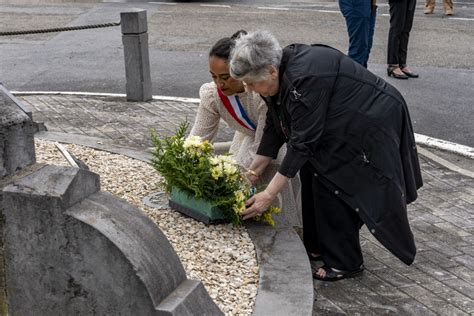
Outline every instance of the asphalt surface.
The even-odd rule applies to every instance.
[[[0,0],[0,30],[19,30],[100,23],[118,21],[120,12],[139,7],[148,11],[151,70],[154,95],[197,97],[200,84],[210,80],[207,68],[207,51],[216,40],[239,29],[253,30],[263,28],[273,32],[284,45],[294,42],[329,44],[343,51],[347,50],[347,35],[344,19],[340,14],[336,2],[294,1],[241,1],[197,3],[193,1],[184,3],[164,2],[147,3],[135,1],[127,3],[71,3],[63,1]],[[473,129],[474,71],[473,45],[474,41],[474,1],[455,2],[455,15],[451,18],[444,17],[439,3],[434,15],[423,16],[421,1],[418,5],[409,48],[409,63],[422,78],[404,81],[387,78],[385,71],[385,60],[389,22],[388,9],[386,2],[379,3],[376,31],[369,69],[397,87],[407,99],[416,132],[422,134],[474,147],[474,133]],[[82,91],[124,93],[125,79],[120,27],[36,35],[0,37],[0,81],[11,90]]]

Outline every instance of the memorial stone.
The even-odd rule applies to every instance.
[[[35,315],[105,315],[223,315],[209,296],[201,282],[187,279],[184,269],[169,241],[160,230],[141,210],[110,194],[100,191],[99,175],[85,169],[35,164],[34,139],[35,124],[9,96],[0,91],[0,140],[1,166],[0,187],[0,209],[4,217],[2,253],[5,257],[0,266],[5,277],[0,293],[0,314],[29,315],[33,310]]]

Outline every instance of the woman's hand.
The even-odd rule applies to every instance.
[[[259,181],[260,177],[257,173],[253,172],[253,170],[248,170],[244,175],[247,180],[253,185],[255,186]]]
[[[272,159],[273,158],[260,155],[257,154],[249,167],[248,168],[245,174],[245,177],[253,184],[251,185],[256,185],[259,181],[260,176],[261,176],[266,168],[270,163]]]
[[[276,197],[272,195],[265,190],[253,196],[246,201],[247,210],[242,213],[244,220],[263,214],[263,212],[267,210],[273,200]]]
[[[246,211],[242,213],[244,220],[250,218],[263,214],[268,208],[277,195],[288,181],[288,178],[277,172],[265,190],[253,196],[245,202],[247,207]]]

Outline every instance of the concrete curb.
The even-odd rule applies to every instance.
[[[259,282],[253,315],[257,316],[274,315],[312,315],[314,295],[311,267],[302,242],[294,229],[289,227],[276,228],[255,224],[251,224],[247,226],[249,234],[255,246],[259,265]],[[149,163],[152,157],[150,152],[136,150],[112,144],[112,140],[106,140],[94,137],[54,132],[41,131],[35,134],[35,137],[44,140],[75,144],[126,156]],[[227,143],[222,143],[224,147]]]
[[[52,91],[11,91],[10,90],[11,94],[20,96],[23,95],[76,95],[93,96],[116,97],[121,97],[126,98],[126,94],[110,93],[86,92]],[[201,99],[197,98],[174,97],[170,96],[152,96],[152,100],[162,100],[182,102],[189,103],[199,103]]]
[[[256,316],[277,315],[312,315],[314,296],[313,282],[310,262],[306,254],[305,248],[300,238],[292,227],[277,227],[275,228],[254,223],[250,223],[247,227],[248,231],[256,249],[259,266],[259,282],[255,305],[252,315]]]
[[[447,141],[427,136],[419,134],[415,134],[415,140],[417,144],[423,145],[427,147],[432,148],[438,149],[456,154],[472,159],[474,159],[474,148],[467,146]]]

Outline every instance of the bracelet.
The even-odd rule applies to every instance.
[[[247,172],[256,177],[257,177],[261,176],[255,171],[251,169],[248,169]]]

